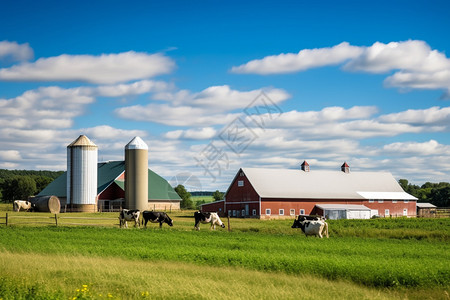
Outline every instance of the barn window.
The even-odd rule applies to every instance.
[[[397,200],[392,200],[392,203],[397,203]]]
[[[266,209],[266,215],[270,215],[271,213],[271,209]]]
[[[256,209],[253,209],[252,211],[252,215],[255,216],[256,216]]]
[[[235,218],[236,214],[236,210],[233,210],[233,215]]]
[[[238,183],[238,187],[240,187],[244,186],[244,181],[243,180],[239,180]]]
[[[284,215],[284,209],[279,209],[279,215]]]
[[[409,200],[404,200],[404,203],[409,203]]]
[[[290,214],[291,216],[295,216],[295,209],[290,209]]]
[[[232,211],[230,210],[228,210],[228,216],[232,216]]]
[[[369,203],[374,203],[374,199],[369,199]]]
[[[245,214],[245,210],[243,208],[241,212],[242,213],[242,217],[243,217],[247,214]]]
[[[300,215],[305,215],[305,210],[304,209],[300,209]]]
[[[382,199],[378,200],[378,203],[384,203],[384,200],[380,200]]]
[[[385,209],[385,216],[389,216],[390,214],[390,213],[389,209]]]
[[[409,209],[405,208],[403,210],[403,216],[407,216],[408,214],[408,210]]]
[[[240,172],[240,176],[244,176],[244,172]]]

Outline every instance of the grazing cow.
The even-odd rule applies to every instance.
[[[199,230],[199,224],[202,223],[211,223],[211,225],[210,229],[215,229],[215,225],[222,226],[220,227],[225,228],[225,226],[221,220],[220,219],[217,213],[203,212],[198,211],[194,213],[195,223],[195,227],[193,227],[197,230]]]
[[[133,221],[133,219],[135,223],[135,227],[139,227],[140,225],[139,216],[140,218],[140,211],[138,210],[132,210],[124,209],[120,212],[119,216],[120,226],[121,228],[124,224],[126,228],[128,228],[127,221]]]
[[[292,226],[292,228],[301,228],[303,232],[304,232],[306,236],[310,235],[319,236],[320,238],[324,238],[323,237],[322,233],[325,228],[325,233],[327,238],[329,237],[328,230],[328,224],[323,219],[315,220],[304,220],[300,221],[300,216],[299,219],[295,220]]]
[[[171,218],[164,212],[146,211],[144,211],[142,215],[143,215],[143,219],[145,222],[145,227],[147,227],[148,220],[149,221],[153,223],[159,223],[161,228],[163,223],[165,223],[169,225],[169,226],[173,226],[173,222]]]
[[[19,212],[21,208],[22,209],[26,211],[32,210],[34,206],[31,202],[27,201],[19,200],[15,200],[13,205],[14,207],[14,211],[15,211]]]

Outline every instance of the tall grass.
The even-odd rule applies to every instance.
[[[28,227],[0,228],[0,250],[18,253],[33,253],[63,255],[77,255],[101,257],[117,257],[142,261],[165,261],[194,263],[198,265],[225,266],[242,267],[248,269],[289,274],[309,274],[333,280],[343,279],[367,286],[380,287],[448,287],[450,283],[450,244],[443,242],[431,241],[380,239],[348,237],[327,239],[307,238],[300,234],[292,235],[243,232],[176,231],[169,228],[147,230],[81,227],[72,228],[64,227],[59,228],[47,227],[32,228]]]
[[[279,273],[271,273],[228,267],[202,266],[185,263],[142,261],[132,261],[120,258],[53,255],[45,254],[22,254],[3,252],[0,258],[0,298],[7,299],[82,299],[248,299],[296,299],[303,298],[326,299],[390,299],[400,297],[398,292],[376,290],[341,281],[330,281],[306,275],[290,275]],[[443,291],[433,292],[433,295],[441,295]]]

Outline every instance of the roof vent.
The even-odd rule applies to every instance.
[[[301,170],[306,171],[304,172],[309,172],[310,170],[309,164],[306,162],[306,159],[301,165]]]
[[[341,167],[341,171],[345,173],[349,173],[350,172],[349,170],[349,166],[345,161]]]

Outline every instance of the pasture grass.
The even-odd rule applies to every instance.
[[[404,292],[372,289],[343,281],[331,281],[307,275],[292,275],[275,272],[265,272],[229,267],[201,266],[188,263],[151,261],[132,261],[120,258],[55,255],[2,252],[0,259],[0,297],[5,300],[10,299],[203,299],[293,299],[303,298],[326,299],[398,299],[404,296]],[[443,295],[444,291],[433,291],[434,296]]]
[[[83,213],[59,214],[58,228],[52,225],[26,223],[25,219],[14,219],[14,216],[42,216],[51,218],[52,214],[8,211],[13,225],[6,227],[0,224],[0,258],[0,279],[0,299],[19,299],[31,294],[33,299],[46,299],[73,296],[77,288],[84,297],[83,285],[87,285],[95,297],[104,297],[107,292],[118,298],[155,297],[155,289],[145,288],[145,277],[168,289],[160,298],[205,298],[204,290],[205,282],[209,282],[208,288],[220,290],[221,297],[226,299],[247,298],[289,299],[297,295],[325,295],[321,298],[359,299],[388,298],[448,299],[450,280],[450,219],[408,219],[404,218],[364,220],[330,220],[330,239],[307,238],[298,230],[290,228],[293,219],[277,220],[231,219],[232,233],[220,228],[211,232],[208,225],[202,223],[200,232],[194,231],[193,211],[175,211],[169,214],[174,220],[174,228],[164,224],[161,230],[157,224],[149,224],[147,229],[118,229],[117,213]],[[59,285],[42,283],[52,277],[48,273],[40,274],[40,270],[52,265],[44,258],[73,262],[74,274]],[[3,276],[3,271],[14,272],[7,268],[8,260],[19,259],[23,256],[37,265],[23,268],[31,274],[21,273],[15,277]],[[94,222],[97,226],[79,226],[67,225],[74,220],[62,219],[71,216],[97,219],[82,221],[86,224]],[[119,273],[128,264],[135,267],[144,266],[134,281],[133,276]],[[106,270],[117,261],[121,266],[106,272],[113,275],[105,277],[95,272],[94,264]],[[151,272],[144,273],[146,267],[156,269],[163,279],[148,277]],[[231,274],[227,280],[209,279],[216,274]],[[26,281],[27,276],[42,276],[31,280],[40,284],[31,285]],[[263,293],[253,297],[249,294],[252,289],[261,289]],[[7,293],[16,291],[23,296],[6,298]],[[323,293],[329,286],[334,295]],[[325,281],[326,289],[320,289],[318,285]],[[310,282],[317,282],[317,288],[306,284]],[[179,294],[176,285],[184,285]],[[65,274],[65,269],[52,275]],[[258,278],[256,284],[249,280],[253,278]],[[280,276],[287,281],[276,281]],[[116,287],[128,292],[117,292]],[[269,288],[278,292],[271,294]]]
[[[450,245],[446,242],[347,237],[326,239],[307,238],[298,232],[294,235],[216,231],[179,231],[168,228],[129,229],[82,227],[1,227],[0,232],[0,250],[16,253],[33,253],[63,255],[75,255],[124,258],[130,260],[184,262],[200,265],[241,267],[254,270],[290,274],[309,274],[333,280],[341,279],[372,287],[448,287],[450,283]]]

